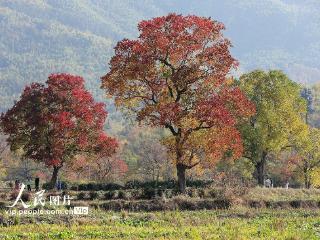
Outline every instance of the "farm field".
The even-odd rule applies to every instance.
[[[228,210],[192,211],[142,212],[138,213],[118,212],[107,212],[99,210],[93,210],[87,217],[70,218],[66,221],[63,219],[42,219],[42,224],[33,218],[25,219],[16,219],[16,225],[0,228],[0,239],[238,239],[306,239],[311,240],[320,238],[320,210],[284,210],[252,209],[236,207]],[[30,224],[22,224],[28,220]]]
[[[229,200],[220,198],[221,202],[230,202],[230,206],[219,203],[219,198],[210,198],[208,194],[199,198],[198,194],[210,191],[200,188],[190,188],[192,196],[184,195],[179,195],[168,198],[154,197],[150,199],[122,199],[119,193],[117,198],[107,200],[104,195],[109,196],[108,192],[69,191],[70,195],[75,198],[71,201],[73,206],[89,206],[89,215],[81,215],[10,215],[4,211],[11,201],[8,197],[2,204],[2,209],[0,213],[0,239],[238,239],[320,239],[320,189],[294,189],[274,188],[270,189],[257,187],[249,189],[245,195],[234,197]],[[45,209],[66,209],[62,206],[58,207],[46,206]],[[129,195],[130,190],[122,190],[122,197]],[[169,209],[161,211],[154,211],[154,209]],[[89,198],[94,195],[95,199]],[[76,198],[80,196],[81,200]]]

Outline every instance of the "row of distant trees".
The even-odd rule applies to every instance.
[[[143,144],[141,155],[146,161],[142,163],[140,169],[151,174],[156,180],[167,172],[176,172],[180,191],[185,192],[187,172],[193,169],[213,169],[220,164],[241,161],[251,162],[257,182],[262,185],[266,174],[266,168],[270,159],[282,158],[281,173],[288,181],[300,169],[306,187],[310,187],[312,175],[320,164],[320,131],[308,125],[308,108],[311,100],[309,94],[280,71],[263,72],[259,70],[243,75],[238,79],[231,78],[230,73],[239,64],[230,54],[231,42],[223,36],[224,25],[208,18],[170,14],[166,16],[140,22],[138,26],[140,33],[138,40],[125,39],[119,42],[115,48],[115,54],[110,61],[110,70],[101,78],[102,87],[120,110],[132,114],[137,121],[153,128],[159,128],[167,130],[161,135],[161,144],[157,141]],[[1,117],[1,125],[12,151],[19,151],[22,158],[38,161],[53,169],[51,180],[51,188],[55,185],[60,169],[65,168],[80,174],[94,163],[102,179],[115,169],[123,175],[129,168],[117,152],[124,146],[114,138],[107,135],[103,129],[107,114],[103,104],[95,102],[92,96],[84,87],[84,80],[80,77],[67,74],[52,74],[45,85],[36,83],[26,87],[18,102]]]

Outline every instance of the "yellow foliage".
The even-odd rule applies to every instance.
[[[315,188],[319,188],[320,186],[320,167],[316,167],[311,173],[311,182],[312,186],[317,187]]]

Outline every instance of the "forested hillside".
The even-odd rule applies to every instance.
[[[320,0],[0,0],[0,239],[137,239],[319,239],[320,229]]]
[[[17,96],[25,84],[34,81],[45,81],[48,75],[53,72],[68,72],[84,76],[87,81],[87,87],[98,97],[99,79],[106,67],[106,63],[112,53],[113,45],[116,39],[130,35],[126,29],[130,29],[128,22],[136,22],[139,12],[132,9],[131,18],[118,19],[117,11],[122,10],[130,6],[117,4],[113,5],[114,11],[105,11],[113,6],[103,1],[88,2],[84,1],[1,1],[0,12],[1,31],[0,42],[1,94],[1,109],[7,108]]]
[[[34,81],[45,81],[51,72],[67,72],[82,75],[87,81],[87,86],[96,98],[103,99],[100,89],[100,78],[106,71],[108,62],[112,54],[115,42],[123,38],[131,38],[137,36],[136,25],[140,20],[173,12],[185,14],[190,13],[205,16],[209,16],[225,23],[227,29],[225,33],[231,40],[234,46],[233,53],[240,62],[240,71],[245,71],[260,67],[278,69],[283,69],[296,81],[312,83],[318,81],[320,74],[319,54],[320,50],[319,15],[320,3],[316,1],[283,1],[279,0],[257,1],[228,1],[208,0],[199,2],[194,0],[186,1],[136,1],[72,0],[68,1],[56,0],[0,0],[0,94],[1,110],[7,109],[18,96],[25,84]],[[110,105],[109,111],[114,112]]]

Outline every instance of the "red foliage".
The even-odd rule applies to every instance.
[[[210,156],[213,160],[212,163],[216,163],[214,162],[221,159],[225,156],[225,154],[229,152],[233,159],[237,159],[241,157],[243,152],[243,148],[241,136],[239,131],[232,127],[223,127],[225,128],[221,128],[217,129],[218,133],[213,132],[208,140],[209,147],[212,149],[208,152],[210,152]]]
[[[237,124],[243,119],[253,114],[255,110],[254,106],[230,79],[228,75],[231,69],[237,67],[238,63],[231,55],[229,49],[231,45],[230,41],[223,36],[224,25],[209,18],[199,17],[193,15],[185,16],[173,14],[140,22],[138,26],[140,33],[138,40],[123,39],[115,46],[115,53],[110,62],[110,71],[102,79],[102,86],[108,94],[115,97],[116,103],[130,109],[137,114],[138,121],[145,121],[150,125],[168,128],[174,137],[174,141],[170,143],[169,150],[176,155],[176,163],[186,168],[191,168],[197,164],[194,159],[200,159],[203,154],[201,147],[211,151],[212,159],[224,157],[226,151],[232,150],[234,157],[240,157],[243,148],[240,135],[237,129]],[[199,132],[203,133],[208,132],[207,136],[203,135],[202,139],[196,138]]]
[[[47,86],[37,83],[33,83],[25,88],[19,101],[14,106],[1,116],[1,124],[5,133],[9,135],[8,140],[13,150],[23,148],[25,157],[38,161],[44,162],[49,166],[61,167],[65,162],[74,160],[77,154],[97,154],[105,157],[109,157],[114,153],[118,146],[117,141],[104,133],[103,127],[107,114],[103,103],[96,103],[91,95],[84,87],[84,81],[82,77],[65,74],[51,74],[46,82]]]

